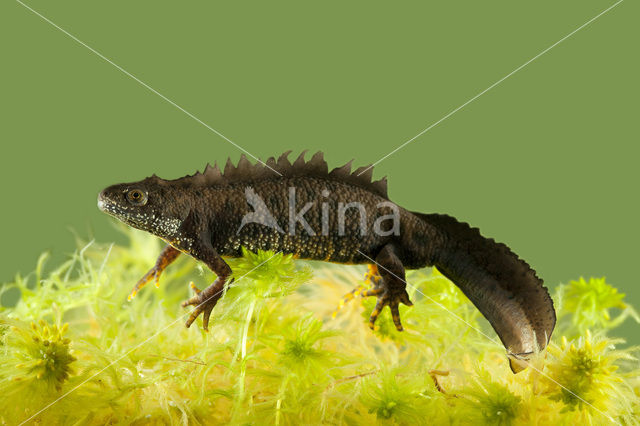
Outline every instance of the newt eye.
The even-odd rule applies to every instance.
[[[131,189],[127,194],[127,198],[130,203],[137,206],[141,206],[146,204],[148,199],[146,192],[143,191],[138,189]]]

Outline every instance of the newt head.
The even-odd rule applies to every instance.
[[[161,179],[154,176],[138,182],[117,184],[108,187],[98,194],[98,207],[104,212],[122,221],[131,226],[151,233],[165,239],[172,239],[177,233],[190,208],[184,197],[175,191]]]

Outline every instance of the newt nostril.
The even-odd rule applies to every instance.
[[[105,190],[104,190],[100,192],[98,196],[97,203],[99,209],[104,211],[106,207],[106,202],[107,198],[106,195]]]

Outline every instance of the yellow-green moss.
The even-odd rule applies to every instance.
[[[291,256],[244,252],[244,258],[230,260],[236,280],[213,312],[209,333],[202,332],[199,321],[187,330],[180,302],[188,297],[188,283],[193,280],[201,288],[214,279],[210,272],[184,255],[162,275],[159,288],[147,286],[129,303],[126,298],[133,285],[153,263],[161,247],[157,238],[129,229],[130,244],[124,247],[87,244],[58,268],[45,268],[46,255],[40,258],[35,272],[5,285],[0,292],[21,292],[18,304],[0,309],[0,423],[13,424],[28,420],[42,424],[326,424],[528,424],[638,424],[640,401],[639,367],[634,348],[620,349],[621,340],[608,336],[625,318],[639,319],[633,309],[623,302],[625,297],[603,279],[581,279],[559,287],[555,295],[559,321],[548,351],[534,359],[532,368],[513,376],[501,345],[487,323],[459,289],[433,269],[408,272],[409,293],[416,306],[400,308],[405,332],[396,332],[387,311],[380,316],[375,332],[366,325],[374,300],[355,298],[333,316],[342,296],[363,281],[365,268],[293,260]]]

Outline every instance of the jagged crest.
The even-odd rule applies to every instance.
[[[264,163],[259,162],[252,164],[243,153],[236,167],[229,158],[222,172],[217,163],[212,166],[208,163],[204,171],[172,181],[177,184],[206,186],[223,185],[241,182],[250,182],[281,177],[275,171],[279,173],[284,177],[317,177],[350,184],[364,188],[384,198],[388,198],[386,177],[374,182],[371,181],[373,170],[372,166],[362,166],[351,173],[351,164],[353,160],[342,166],[329,171],[327,163],[323,157],[323,153],[319,151],[309,160],[305,161],[306,149],[299,156],[292,164],[288,158],[291,151],[284,152],[276,161],[275,157],[271,157]],[[155,175],[151,178],[158,179]]]

